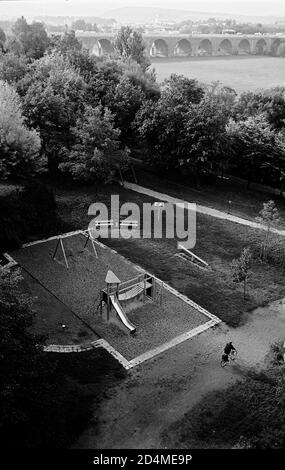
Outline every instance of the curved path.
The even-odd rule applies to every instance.
[[[202,205],[196,204],[196,212],[208,215],[217,218],[231,221],[232,222],[263,230],[267,230],[267,227],[261,224],[239,217]],[[187,201],[170,196],[169,195],[152,190],[133,183],[124,182],[124,188],[149,196],[158,200],[164,201],[168,202],[172,204],[193,204],[193,202]],[[280,230],[272,228],[271,232],[281,236],[285,236],[285,230]]]
[[[167,444],[161,442],[161,434],[167,432],[169,426],[175,423],[208,392],[226,387],[246,375],[252,367],[262,367],[265,355],[269,352],[270,345],[278,340],[284,340],[285,333],[285,301],[277,301],[266,307],[258,309],[252,313],[246,325],[233,330],[221,324],[170,350],[130,371],[126,380],[113,390],[110,398],[102,402],[100,408],[94,411],[94,421],[98,420],[98,427],[89,427],[82,435],[74,447],[79,448],[96,448],[100,449],[111,448],[119,449],[134,448],[171,448],[176,437],[168,433]],[[237,362],[223,369],[219,364],[224,345],[231,339],[239,352]]]

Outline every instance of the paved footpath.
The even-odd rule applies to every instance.
[[[177,444],[177,424],[189,410],[199,402],[204,395],[214,391],[224,389],[247,376],[252,370],[264,367],[264,359],[272,344],[279,340],[284,341],[285,321],[285,300],[274,302],[251,313],[246,324],[237,328],[230,328],[223,324],[210,329],[179,345],[130,370],[125,381],[110,389],[110,395],[94,409],[94,420],[82,434],[74,446],[76,448],[101,449],[147,449],[180,448]],[[225,368],[220,368],[220,361],[224,346],[230,339],[238,350],[237,362]],[[162,441],[162,433],[167,433],[167,443]]]
[[[243,225],[263,230],[267,230],[267,227],[261,224],[242,218],[211,208],[202,205],[196,204],[196,211],[199,213],[205,214],[213,217],[226,220]],[[143,194],[147,195],[158,200],[164,201],[168,202],[172,204],[190,204],[194,202],[187,201],[170,196],[166,194],[162,193],[140,186],[136,184],[125,182],[124,185],[125,188]],[[272,228],[271,232],[277,234],[281,236],[285,236],[285,230],[280,230]]]

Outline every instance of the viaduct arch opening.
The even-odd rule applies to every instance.
[[[233,46],[230,40],[228,39],[224,39],[220,44],[218,48],[218,53],[221,55],[232,55],[233,53]]]
[[[281,46],[282,43],[280,39],[275,39],[272,44],[271,49],[271,51],[272,55],[277,56],[278,56],[280,52]]]
[[[114,53],[114,47],[109,39],[98,39],[92,50],[92,54],[99,56],[103,56],[110,55]]]
[[[255,46],[254,53],[257,55],[265,55],[267,50],[267,44],[265,40],[263,39],[259,39],[256,44]]]
[[[176,45],[174,51],[174,55],[177,56],[182,57],[191,56],[192,52],[192,47],[190,42],[186,39],[181,39]]]
[[[167,43],[162,39],[158,39],[153,42],[153,43],[150,50],[150,56],[155,57],[168,57],[169,51]]]
[[[238,46],[238,53],[241,55],[249,55],[251,51],[250,43],[248,39],[244,39],[242,40],[241,40]]]
[[[208,39],[204,39],[199,43],[198,50],[198,55],[203,56],[211,56],[213,52],[213,47],[212,42]]]

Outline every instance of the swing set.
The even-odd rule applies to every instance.
[[[63,241],[68,236],[66,235],[59,235],[58,237],[56,246],[52,256],[52,259],[56,261],[56,256],[59,250],[60,250],[63,256],[66,268],[69,269],[69,266],[66,252],[65,247]],[[98,259],[98,252],[97,252],[94,240],[90,232],[90,230],[86,230],[81,232],[86,238],[85,245],[84,243],[83,251],[87,246],[89,241],[90,241],[92,246],[95,257]]]

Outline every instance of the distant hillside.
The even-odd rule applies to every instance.
[[[82,19],[86,21],[87,22],[100,25],[111,25],[117,22],[116,21],[116,20],[110,17],[106,18],[99,17],[93,16],[81,16],[83,17],[75,16],[38,16],[34,18],[36,21],[40,21],[46,24],[59,25],[69,24],[78,19]]]
[[[155,19],[165,21],[174,22],[183,21],[189,19],[196,20],[203,19],[207,19],[211,17],[220,18],[231,18],[246,22],[246,21],[253,22],[260,22],[266,24],[273,23],[281,19],[279,16],[272,17],[264,16],[248,16],[231,13],[205,12],[185,10],[180,10],[164,8],[150,7],[122,7],[120,8],[112,9],[105,12],[103,16],[107,18],[110,17],[114,18],[120,23],[149,23],[154,21]]]
[[[193,18],[193,19],[212,16],[212,14],[199,12],[195,12],[184,10],[179,10],[162,8],[136,7],[122,7],[115,9],[109,10],[103,14],[106,17],[111,17],[115,18],[119,22],[134,22],[147,23],[157,19],[165,21],[181,21],[185,19]]]

